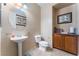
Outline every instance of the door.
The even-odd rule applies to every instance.
[[[59,34],[54,34],[53,42],[53,46],[54,48],[63,49],[63,41],[61,40],[63,40],[61,35]]]
[[[77,40],[75,36],[65,36],[65,51],[67,51],[74,54],[77,54]]]

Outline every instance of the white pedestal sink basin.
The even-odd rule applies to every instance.
[[[16,36],[12,37],[9,39],[17,43],[18,43],[18,55],[21,56],[22,56],[22,43],[26,38],[27,40],[28,36]]]

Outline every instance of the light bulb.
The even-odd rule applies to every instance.
[[[24,7],[22,8],[27,9],[27,6],[25,5],[22,6]]]
[[[23,4],[19,3],[14,4],[16,5],[16,9],[17,7],[18,9],[22,7],[22,5]]]

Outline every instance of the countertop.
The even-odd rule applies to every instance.
[[[56,34],[63,35],[68,35],[75,36],[79,36],[79,34],[69,34],[71,33],[67,34],[63,33],[65,34],[60,33],[56,33]]]

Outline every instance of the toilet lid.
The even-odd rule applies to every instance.
[[[44,41],[40,41],[39,44],[44,44],[48,45],[48,42]]]

